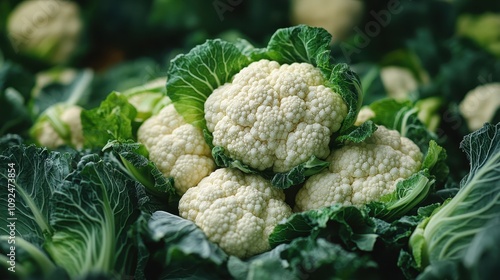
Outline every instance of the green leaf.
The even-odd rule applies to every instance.
[[[311,210],[294,214],[284,221],[276,225],[269,237],[269,242],[271,247],[290,242],[298,237],[313,236],[326,238],[328,241],[341,244],[349,250],[353,250],[372,251],[378,236],[375,232],[375,226],[373,222],[364,211],[353,206],[331,205],[333,206],[326,207],[316,210]]]
[[[377,127],[373,121],[369,120],[357,127],[352,127],[351,131],[346,131],[347,134],[345,134],[338,136],[335,140],[336,143],[343,143],[347,141],[355,143],[360,143],[371,136],[377,129]]]
[[[173,213],[177,212],[178,204],[180,197],[177,193],[174,187],[174,179],[171,177],[165,177],[153,162],[148,159],[148,152],[144,145],[132,141],[120,142],[115,140],[108,143],[102,150],[109,153],[109,157],[116,165],[116,167],[131,178],[142,184],[145,188],[146,193],[152,196],[147,202],[149,207],[154,202],[150,200],[155,200],[157,204],[161,204],[161,209],[167,209]]]
[[[166,95],[166,78],[158,78],[143,85],[137,86],[126,90],[122,92],[127,98],[130,104],[131,104],[136,108],[137,112],[135,122],[141,123],[153,115],[157,113],[165,106],[171,103],[170,99]]]
[[[272,185],[280,189],[286,189],[292,186],[298,185],[304,182],[307,177],[311,176],[320,172],[329,166],[329,162],[319,159],[312,155],[308,161],[293,167],[290,171],[282,173],[278,173],[274,174],[271,181]]]
[[[293,27],[278,29],[270,39],[266,51],[270,60],[274,60],[281,64],[290,64],[296,62],[305,62],[314,65],[323,70],[331,69],[330,60],[330,45],[332,37],[325,29],[321,28],[299,25]]]
[[[493,219],[497,218],[500,208],[500,168],[500,123],[495,125],[486,124],[480,129],[464,137],[460,147],[466,153],[470,163],[470,172],[461,182],[459,192],[445,204],[434,212],[431,217],[420,224],[412,235],[410,241],[410,246],[417,265],[421,268],[440,261],[455,260],[462,258],[474,237]]]
[[[401,135],[408,138],[418,145],[421,151],[425,153],[429,147],[429,142],[432,140],[436,140],[437,136],[426,128],[426,127],[418,118],[418,108],[410,101],[399,101],[390,98],[386,98],[377,101],[369,105],[370,109],[375,113],[375,117],[371,119],[375,124],[384,126],[390,129],[399,131]]]
[[[3,186],[0,190],[0,211],[5,214],[1,216],[0,220],[5,226],[0,228],[1,239],[12,237],[8,224],[15,223],[16,269],[19,269],[20,277],[23,273],[27,277],[34,274],[49,277],[56,267],[42,249],[45,238],[53,233],[54,229],[50,223],[50,204],[52,195],[57,185],[61,184],[65,177],[70,173],[71,159],[68,154],[57,153],[32,146],[26,146],[11,143],[10,147],[5,149],[1,146],[0,163],[2,167],[0,174],[0,182]],[[2,239],[1,244],[15,244]],[[10,245],[6,251],[2,248],[1,252],[10,253]]]
[[[209,40],[205,43],[194,48],[188,53],[176,57],[171,62],[167,77],[167,94],[174,104],[177,110],[184,118],[187,122],[199,127],[205,128],[204,111],[204,102],[213,91],[215,89],[227,82],[231,81],[232,77],[251,62],[249,58],[243,54],[241,50],[231,43],[217,39],[215,40]]]
[[[429,169],[430,174],[434,175],[436,179],[444,182],[449,173],[449,168],[447,164],[446,165],[447,154],[445,149],[437,144],[433,139],[429,143],[429,147],[422,163],[422,169]]]
[[[375,217],[390,221],[403,216],[415,207],[427,197],[432,190],[431,186],[434,184],[434,180],[431,179],[427,169],[424,169],[401,181],[397,182],[395,191],[380,198],[379,201],[370,203],[367,207],[371,210],[371,214]]]
[[[304,182],[306,178],[320,172],[329,166],[329,162],[319,159],[312,155],[309,160],[292,168],[290,171],[281,173],[274,173],[269,170],[260,171],[252,168],[238,160],[235,160],[227,156],[223,147],[217,146],[212,149],[212,155],[217,166],[221,167],[234,168],[238,169],[243,172],[249,174],[258,174],[267,179],[271,180],[271,184],[275,187],[281,189],[286,189]]]
[[[352,126],[355,122],[360,109],[362,105],[363,93],[361,86],[361,82],[357,74],[346,64],[340,63],[342,64],[336,64],[328,75],[328,80],[327,85],[333,89],[336,92],[341,95],[348,108],[348,113],[342,124],[339,133],[344,134],[351,129]]]
[[[379,279],[375,272],[378,265],[368,256],[361,256],[356,253],[345,250],[339,244],[331,243],[324,239],[300,238],[293,241],[288,248],[281,253],[281,257],[287,261],[294,272],[302,278],[321,279]]]
[[[348,251],[338,244],[332,243],[322,238],[304,237],[295,238],[290,244],[283,244],[265,253],[253,257],[247,260],[243,261],[233,257],[229,258],[228,268],[232,276],[237,280],[280,279],[379,279],[376,270],[378,265],[368,256]]]
[[[132,245],[127,234],[130,226],[134,223],[138,216],[138,211],[135,193],[135,182],[123,175],[110,164],[103,161],[94,153],[83,157],[77,166],[77,170],[69,175],[54,191],[50,205],[50,224],[53,229],[53,234],[47,238],[44,247],[56,263],[65,269],[73,277],[82,276],[93,271],[110,275],[116,272],[125,274],[130,273],[130,262],[134,253]]]
[[[82,126],[84,138],[84,146],[91,148],[101,148],[105,146],[109,140],[123,140],[134,139],[132,123],[136,116],[137,112],[135,108],[130,104],[125,96],[117,92],[112,92],[101,104],[98,108],[82,111],[81,116]]]
[[[73,159],[67,154],[53,152],[33,146],[16,145],[2,151],[0,158],[1,165],[5,167],[0,175],[0,181],[4,187],[0,190],[1,196],[0,210],[4,213],[10,213],[8,210],[8,197],[15,198],[15,209],[12,213],[17,220],[16,229],[18,236],[35,245],[41,246],[46,235],[50,235],[54,230],[50,222],[50,213],[49,206],[51,198],[56,187],[62,183],[65,178],[71,171],[70,167]],[[2,215],[1,221],[5,224],[8,224],[9,215]],[[0,233],[7,235],[9,234],[7,227],[1,227]]]
[[[212,156],[217,166],[222,167],[234,168],[238,169],[243,172],[249,174],[257,174],[262,173],[244,164],[240,161],[239,160],[235,160],[225,155],[225,150],[224,148],[219,146],[215,146],[212,150]]]
[[[214,243],[208,240],[205,234],[192,222],[167,212],[161,211],[157,211],[151,215],[147,214],[143,214],[136,225],[136,233],[140,235],[140,240],[144,242],[142,246],[146,248],[139,257],[145,260],[137,270],[144,272],[147,279],[160,277],[162,279],[203,279],[202,275],[207,279],[228,279],[224,266],[228,258],[227,254]],[[145,268],[150,268],[155,274],[148,277],[150,272]]]

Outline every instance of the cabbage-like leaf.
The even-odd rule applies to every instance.
[[[204,102],[214,90],[225,83],[230,81],[232,77],[251,62],[249,58],[243,54],[241,50],[233,44],[218,39],[206,41],[207,42],[192,49],[189,53],[180,55],[172,60],[167,77],[167,94],[174,104],[175,108],[183,117],[186,121],[202,128],[206,127],[204,116]]]
[[[272,247],[285,243],[289,243],[296,238],[310,236],[327,238],[331,242],[338,243],[351,250],[356,250],[369,251],[373,250],[377,237],[375,225],[364,210],[351,206],[344,207],[338,204],[316,210],[311,210],[294,214],[284,221],[277,224],[269,237],[269,242]]]
[[[10,253],[10,246],[14,245],[16,249],[16,266],[19,270],[20,275],[28,276],[32,274],[43,275],[47,277],[55,271],[55,266],[42,248],[46,236],[52,234],[54,230],[50,223],[50,200],[56,186],[60,184],[70,172],[71,159],[70,155],[53,152],[33,146],[24,147],[19,143],[15,145],[9,136],[10,141],[4,141],[11,147],[0,146],[0,165],[6,167],[1,169],[0,176],[0,184],[4,187],[0,188],[0,210],[3,214],[0,219],[5,226],[0,228],[0,236],[2,244],[1,250],[3,255]],[[8,226],[13,223],[16,234],[12,235]],[[14,243],[8,243],[10,236],[14,236]],[[2,266],[8,264],[2,261]],[[8,244],[12,244],[3,248]]]
[[[81,115],[81,119],[84,138],[84,146],[91,148],[101,148],[105,146],[109,140],[123,140],[134,139],[132,123],[138,113],[134,106],[129,103],[127,99],[123,94],[116,92],[112,92],[101,104],[99,107],[89,110],[82,111]]]
[[[227,260],[228,256],[220,247],[208,240],[205,234],[193,222],[167,212],[161,211],[157,211],[152,214],[143,213],[134,227],[134,234],[138,236],[139,258],[140,262],[137,271],[136,277],[139,279],[149,279],[153,278],[168,279],[182,279],[186,278],[195,279],[228,279],[224,266]]]
[[[54,189],[50,205],[50,225],[53,230],[53,234],[47,237],[44,247],[52,258],[54,262],[65,269],[71,277],[82,276],[94,271],[111,275],[117,273],[127,275],[134,251],[127,235],[129,228],[139,216],[135,194],[135,186],[136,182],[129,179],[110,164],[103,161],[95,154],[84,156],[77,166],[77,170],[69,175],[63,182]]]
[[[171,177],[165,177],[153,162],[148,159],[148,152],[144,145],[131,141],[122,142],[114,140],[109,142],[103,149],[106,153],[110,161],[115,164],[116,168],[120,170],[131,178],[142,184],[146,193],[140,199],[140,205],[144,212],[148,209],[156,209],[150,211],[151,213],[157,210],[163,209],[176,214],[178,210],[178,202],[180,198],[174,187],[174,179]]]
[[[348,251],[338,244],[332,243],[322,238],[301,237],[293,240],[290,244],[284,244],[279,246],[268,252],[256,256],[244,261],[231,257],[228,263],[228,268],[231,274],[235,279],[240,280],[279,279],[377,279],[380,277],[376,272],[378,265],[368,256]]]
[[[466,153],[470,163],[470,172],[461,182],[460,189],[456,195],[436,211],[416,228],[410,239],[410,246],[417,266],[422,268],[444,260],[456,260],[462,258],[476,235],[492,220],[498,217],[500,210],[500,154],[500,123],[495,125],[486,124],[480,129],[464,137],[461,143],[461,149]]]
[[[8,168],[3,168],[0,172],[0,181],[5,187],[0,190],[0,210],[10,215],[2,215],[0,219],[4,224],[15,223],[16,266],[19,270],[18,279],[43,277],[49,279],[83,278],[98,275],[109,277],[120,275],[124,276],[132,274],[135,260],[135,251],[132,240],[128,237],[128,231],[139,215],[138,198],[141,193],[137,191],[139,184],[122,173],[104,157],[100,157],[95,154],[83,155],[73,150],[69,152],[57,152],[34,146],[27,146],[20,143],[21,139],[14,137],[2,137],[0,141],[0,163]],[[0,232],[0,241],[12,235],[8,227],[1,227]],[[2,242],[0,249],[2,253],[8,253],[9,248]],[[12,198],[15,198],[15,208],[12,204]]]
[[[224,148],[217,146],[212,149],[212,155],[216,164],[222,167],[235,168],[247,174],[258,174],[267,179],[271,180],[271,184],[275,187],[281,189],[286,189],[304,182],[307,177],[318,173],[329,166],[329,162],[319,159],[312,155],[309,160],[294,167],[290,171],[286,172],[275,173],[269,170],[260,171],[250,167],[238,160],[235,160],[227,156],[224,152]]]

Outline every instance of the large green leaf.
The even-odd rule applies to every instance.
[[[268,252],[253,257],[247,260],[243,261],[234,257],[229,258],[228,268],[232,276],[237,280],[280,279],[378,279],[379,275],[375,272],[378,266],[368,255],[363,255],[343,249],[341,245],[329,242],[322,238],[301,237],[294,239],[290,244],[283,244]]]
[[[228,275],[224,268],[228,255],[214,243],[208,240],[205,234],[192,222],[167,212],[162,211],[158,211],[151,214],[144,213],[135,225],[135,233],[139,238],[139,248],[141,253],[139,256],[140,261],[138,269],[140,278],[149,279],[153,278],[170,279],[228,279]]]
[[[500,211],[500,171],[500,123],[495,125],[487,124],[480,129],[466,136],[461,143],[461,148],[466,153],[470,163],[470,173],[462,180],[459,192],[443,206],[436,210],[431,217],[422,222],[413,233],[410,240],[410,244],[417,266],[422,267],[444,260],[455,260],[463,257],[471,241],[493,219],[497,218]]]
[[[186,121],[202,128],[205,128],[204,112],[204,102],[213,91],[215,89],[232,79],[232,77],[251,62],[249,58],[243,54],[241,50],[231,43],[226,42],[219,39],[209,41],[192,49],[189,53],[177,56],[171,62],[167,78],[167,94],[174,104],[178,112],[183,116]]]
[[[377,238],[373,221],[369,218],[366,212],[353,206],[349,206],[345,207],[337,204],[331,206],[322,208],[317,210],[311,210],[294,214],[284,221],[276,225],[269,237],[269,242],[272,247],[285,243],[288,243],[298,237],[313,236],[326,238],[330,241],[341,244],[351,250],[372,251]]]
[[[131,141],[122,142],[114,140],[109,142],[103,149],[107,154],[110,161],[114,163],[116,167],[131,178],[136,180],[144,186],[145,194],[140,199],[140,207],[145,211],[149,210],[151,213],[157,210],[164,209],[176,214],[178,210],[178,202],[180,198],[174,187],[174,179],[171,177],[165,177],[153,162],[148,159],[148,152],[142,144]]]
[[[132,124],[137,114],[137,110],[131,105],[123,94],[116,92],[112,92],[101,104],[99,107],[89,110],[84,110],[81,114],[81,119],[84,138],[84,146],[91,148],[101,148],[105,146],[109,140],[125,140],[134,139],[134,133]]]
[[[111,275],[115,272],[129,274],[130,265],[129,261],[133,259],[132,243],[128,241],[127,232],[138,216],[135,194],[135,183],[117,170],[110,164],[102,161],[95,153],[83,157],[79,163],[76,172],[71,173],[66,180],[55,189],[50,204],[50,224],[53,229],[53,234],[47,238],[44,247],[57,264],[65,269],[73,277],[81,276],[93,271]]]

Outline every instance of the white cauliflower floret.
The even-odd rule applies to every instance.
[[[229,156],[259,170],[271,168],[276,172],[285,172],[306,161],[313,155],[319,158],[326,158],[329,154],[330,136],[339,129],[347,113],[347,107],[342,97],[330,88],[324,86],[325,81],[319,69],[308,63],[297,63],[280,65],[275,61],[261,60],[251,64],[235,75],[232,81],[216,89],[205,102],[205,117],[209,131],[213,133],[213,144],[224,148]]]
[[[174,186],[179,194],[183,194],[188,189],[197,185],[201,179],[209,175],[215,168],[215,164],[211,156],[211,151],[209,147],[205,142],[202,131],[190,124],[186,123],[182,117],[177,112],[173,104],[170,104],[162,109],[158,114],[151,117],[144,122],[139,129],[137,134],[139,142],[145,145],[149,152],[149,159],[156,164],[159,169],[165,176],[174,178]]]
[[[423,155],[417,145],[407,138],[400,136],[399,132],[387,129],[383,126],[379,126],[373,135],[361,143],[350,143],[332,152],[327,161],[331,162],[329,169],[310,177],[296,195],[296,211],[302,211],[316,209],[336,203],[359,206],[377,200],[383,196],[395,191],[397,182],[409,177],[420,170]]]
[[[495,114],[500,107],[500,83],[491,83],[476,87],[476,88],[468,92],[460,104],[459,107],[460,112],[465,119],[467,123],[469,130],[474,131],[482,127],[487,122],[491,122]]]
[[[223,168],[215,171],[203,180],[195,187],[191,188],[184,194],[179,202],[179,215],[192,221],[203,231],[212,242],[216,243],[227,253],[241,258],[245,258],[266,251],[270,249],[268,238],[277,223],[293,214],[291,208],[284,202],[285,196],[283,191],[272,187],[269,181],[257,175],[243,173],[235,169]]]
[[[80,115],[83,109],[79,106],[75,105],[56,105],[47,110],[47,111],[40,119],[34,127],[32,134],[39,145],[52,149],[56,148],[63,145],[69,145],[78,149],[82,148],[84,143],[83,132]]]

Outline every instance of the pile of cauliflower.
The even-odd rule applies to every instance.
[[[409,177],[420,169],[423,155],[417,145],[397,132],[380,125],[373,135],[361,143],[346,143],[338,149],[331,150],[330,145],[333,135],[338,132],[348,112],[346,103],[341,96],[330,87],[325,86],[325,79],[319,70],[309,63],[280,64],[274,61],[260,60],[244,68],[229,82],[214,90],[205,103],[204,111],[208,130],[213,136],[213,145],[223,147],[230,156],[257,170],[287,171],[314,156],[329,162],[329,168],[309,178],[296,195],[294,211],[316,209],[336,203],[359,206],[366,204],[394,191],[397,182]],[[179,215],[192,221],[203,230],[209,239],[217,244],[229,254],[244,258],[269,250],[268,237],[276,225],[293,213],[292,207],[285,200],[285,192],[272,186],[269,180],[257,174],[247,174],[232,168],[217,168],[201,129],[185,122],[175,108],[171,103],[146,121],[138,130],[138,140],[148,148],[151,159],[167,177],[174,177],[175,187],[180,195]]]

